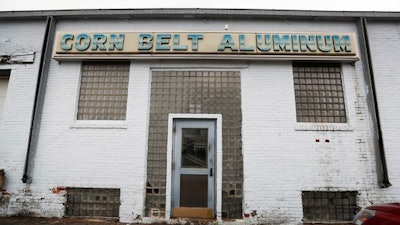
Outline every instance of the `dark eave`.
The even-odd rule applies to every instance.
[[[6,11],[0,12],[0,20],[14,20],[19,19],[21,20],[44,19],[50,16],[59,19],[140,19],[144,18],[153,19],[205,19],[254,19],[290,19],[313,20],[354,20],[360,18],[367,18],[370,20],[389,20],[396,21],[400,20],[400,12],[355,11],[325,11],[303,10],[276,10],[254,9],[87,9],[83,10],[49,10],[27,11]]]

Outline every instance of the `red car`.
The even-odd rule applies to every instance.
[[[373,205],[369,206],[362,210],[354,217],[353,224],[360,225],[400,225],[400,203],[389,203],[385,204],[381,204]]]

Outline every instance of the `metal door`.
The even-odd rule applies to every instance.
[[[215,132],[215,120],[176,120],[174,123],[174,134],[172,171],[173,175],[172,182],[172,217],[201,218],[214,218],[215,212]]]

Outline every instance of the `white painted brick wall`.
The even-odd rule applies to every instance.
[[[0,26],[0,55],[10,55],[18,53],[24,53],[35,52],[35,59],[33,64],[16,64],[10,65],[4,64],[0,64],[0,69],[11,69],[11,72],[5,104],[3,110],[3,115],[0,119],[0,169],[4,169],[6,176],[5,186],[0,194],[0,216],[19,214],[23,214],[28,211],[28,207],[38,211],[39,208],[28,203],[34,198],[30,196],[25,198],[27,187],[21,180],[23,173],[29,135],[37,79],[46,21],[1,21]]]
[[[241,69],[243,126],[244,184],[244,213],[257,212],[248,222],[256,223],[293,224],[300,223],[303,216],[301,197],[301,191],[317,190],[360,191],[359,206],[365,206],[371,202],[398,201],[399,169],[397,161],[400,157],[396,151],[398,132],[396,118],[399,102],[392,97],[396,89],[393,84],[400,81],[395,72],[399,69],[396,63],[387,59],[395,60],[397,55],[387,55],[392,51],[381,47],[386,34],[400,42],[393,25],[372,24],[372,38],[373,55],[376,76],[381,78],[378,84],[378,96],[382,110],[383,124],[389,171],[393,187],[386,189],[378,189],[375,171],[375,159],[370,140],[370,123],[366,105],[362,66],[360,60],[354,64],[342,64],[348,124],[337,126],[335,131],[316,131],[306,125],[296,123],[292,67],[291,62],[250,62],[247,68]],[[12,195],[7,211],[0,207],[0,215],[13,214],[22,210],[40,216],[62,216],[64,212],[63,204],[65,200],[63,187],[82,187],[121,188],[120,221],[131,222],[138,217],[143,217],[144,208],[149,99],[150,87],[150,70],[154,65],[172,67],[168,61],[132,61],[130,71],[127,116],[126,120],[117,122],[75,121],[80,79],[80,62],[57,62],[52,59],[51,63],[32,184],[26,187],[20,182],[25,158],[30,113],[33,97],[32,93],[36,80],[24,73],[21,65],[12,66],[22,73],[10,78],[11,87],[1,127],[1,165],[5,165],[8,180],[6,188]],[[181,31],[223,31],[226,23],[231,31],[300,32],[356,32],[356,26],[352,23],[280,21],[183,20],[177,21],[120,20],[106,21],[85,21],[58,22],[57,29],[61,31],[122,31],[126,32],[151,31]],[[218,67],[218,62],[200,61],[181,62],[173,61],[172,66],[181,68],[204,67]],[[30,67],[33,77],[37,75],[35,64]],[[223,61],[224,65],[236,66],[236,62]],[[1,24],[10,30],[15,28],[9,24]]]
[[[297,130],[304,127],[296,124],[295,106],[292,67],[290,61],[280,63],[262,63],[250,66],[242,75],[243,144],[245,173],[245,213],[258,212],[263,222],[273,224],[279,220],[288,224],[300,223],[302,218],[302,212],[301,191],[342,191],[353,190],[360,191],[360,203],[366,198],[366,188],[376,189],[376,180],[374,158],[374,154],[369,145],[368,122],[365,117],[366,111],[363,88],[359,86],[363,80],[359,61],[353,66],[349,64],[343,64],[343,78],[344,82],[346,107],[349,123],[348,127],[343,130],[329,131]],[[360,104],[364,107],[356,109]]]
[[[383,139],[390,182],[393,186],[384,190],[379,190],[383,193],[378,193],[375,201],[379,202],[384,201],[399,201],[400,183],[400,153],[399,149],[400,143],[400,132],[399,128],[400,124],[399,116],[400,112],[400,100],[399,96],[400,76],[399,72],[400,68],[399,60],[400,56],[400,24],[395,22],[388,23],[372,22],[368,22],[368,32],[371,50],[371,54],[373,65],[374,78],[377,91],[376,92],[378,101],[380,118],[382,127]]]

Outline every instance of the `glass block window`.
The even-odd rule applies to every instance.
[[[8,86],[11,70],[7,69],[9,70],[0,70],[0,121],[2,116],[4,104],[5,103]]]
[[[120,197],[120,189],[93,188],[67,188],[66,216],[74,216],[97,217],[119,217]]]
[[[222,218],[242,218],[243,182],[243,164],[242,149],[241,126],[242,117],[241,110],[241,92],[240,73],[237,71],[153,71],[151,85],[151,94],[147,165],[146,200],[146,215],[150,216],[165,217],[166,199],[167,146],[168,124],[168,113],[183,113],[222,114],[222,140],[223,147],[222,196]]]
[[[357,204],[356,204],[358,192],[356,191],[303,191],[302,194],[303,211],[304,223],[322,222],[320,223],[329,222],[347,222],[351,221],[357,212],[358,208]]]
[[[129,62],[84,62],[82,66],[82,72],[77,119],[80,120],[125,120],[126,116],[127,95],[128,91],[129,69],[130,66]]]
[[[341,68],[340,64],[310,63],[293,63],[293,71],[295,95],[296,107],[297,122],[347,123],[346,115],[344,97],[341,74]]]

